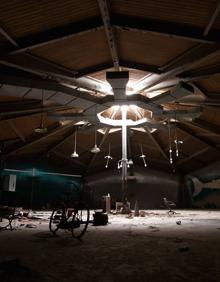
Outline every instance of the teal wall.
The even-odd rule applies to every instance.
[[[1,177],[0,200],[1,204],[21,206],[25,208],[30,208],[31,204],[31,196],[33,195],[32,200],[32,208],[52,207],[58,202],[62,201],[65,197],[63,193],[71,192],[75,199],[78,195],[80,184],[80,178],[69,176],[50,175],[46,174],[39,170],[35,170],[35,175],[36,176],[32,177],[32,171],[22,172],[11,172],[2,170],[1,173]],[[16,175],[16,192],[7,192],[3,191],[3,183],[4,175],[8,175],[12,174]],[[33,194],[32,193],[32,186],[33,188]]]

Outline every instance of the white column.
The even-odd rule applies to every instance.
[[[127,123],[126,125],[127,119],[127,106],[123,106],[121,107],[122,115],[122,188],[123,200],[124,202],[127,198]]]

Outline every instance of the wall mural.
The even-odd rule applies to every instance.
[[[192,176],[191,176],[189,180],[187,185],[190,189],[192,197],[192,202],[193,206],[197,207],[210,208],[220,208],[220,179],[219,175],[216,179],[213,179],[207,182],[203,182],[196,177]]]

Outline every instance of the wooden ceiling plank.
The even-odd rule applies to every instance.
[[[16,135],[25,143],[26,141],[26,139],[24,135],[17,127],[14,123],[15,122],[11,120],[7,120],[7,123]]]
[[[17,48],[9,49],[8,52],[10,54],[16,54],[32,50],[39,47],[43,47],[43,46],[57,42],[77,36],[91,32],[97,31],[103,28],[103,25],[101,17],[94,17],[77,22],[73,22],[66,25],[50,29],[50,30],[45,31],[22,38],[21,37],[18,41],[19,47]]]
[[[201,43],[211,43],[218,42],[219,38],[218,30],[211,31],[208,36],[204,37],[203,35],[203,29],[198,27],[184,25],[179,23],[171,22],[142,18],[134,17],[115,13],[111,15],[112,25],[116,28],[121,30],[128,31],[146,33],[151,33],[169,37],[188,40]]]

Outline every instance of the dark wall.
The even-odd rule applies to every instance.
[[[134,167],[134,176],[136,177],[136,181],[128,181],[128,199],[131,203],[133,209],[135,200],[138,200],[139,207],[148,209],[159,208],[163,205],[162,198],[166,197],[171,200],[176,202],[178,195],[178,189],[179,183],[178,178],[174,175],[152,170],[148,168]],[[113,203],[111,208],[115,208],[114,202],[121,201],[122,196],[121,189],[121,174],[116,170],[108,171],[110,170],[104,172],[87,177],[86,181],[87,185],[90,190],[92,201],[92,205],[97,208],[101,208],[102,204],[102,196],[110,193]]]
[[[12,172],[2,171],[1,174],[0,200],[1,204],[17,206],[21,206],[25,208],[35,208],[50,207],[61,201],[65,197],[63,193],[68,191],[72,192],[73,196],[77,197],[79,192],[80,182],[79,178],[55,175],[51,175],[45,174],[39,170],[35,170],[35,175],[33,178],[31,172]],[[16,192],[9,192],[3,191],[3,184],[4,176],[11,174],[16,175]]]

